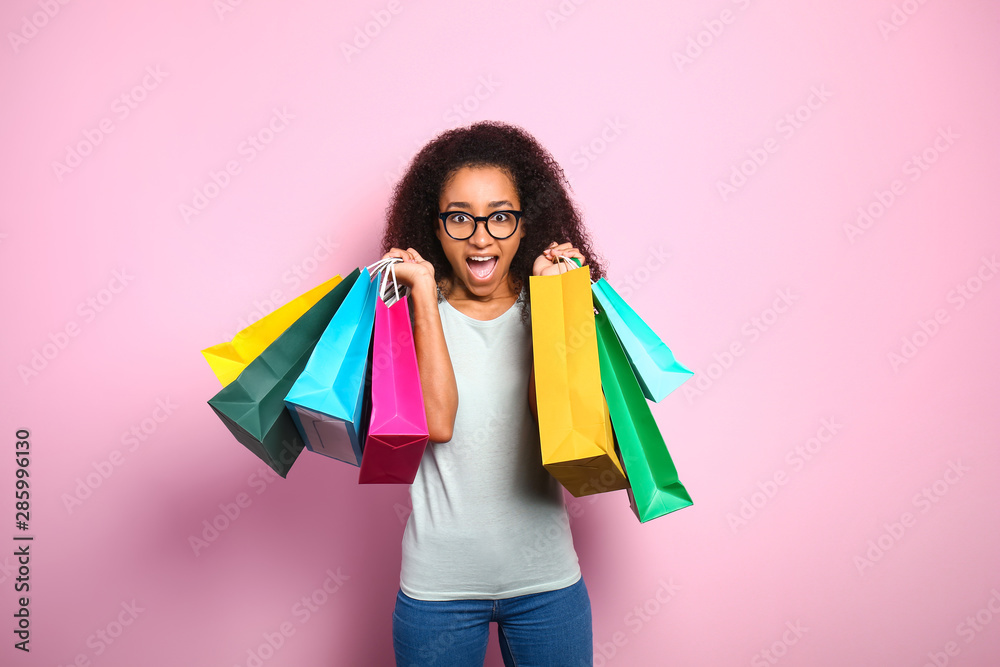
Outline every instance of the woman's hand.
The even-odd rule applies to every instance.
[[[424,259],[414,248],[403,249],[393,248],[382,257],[382,259],[394,257],[404,260],[394,266],[395,274],[398,281],[412,289],[419,283],[426,282],[431,286],[435,285],[435,274],[433,265]]]
[[[533,263],[532,275],[538,276],[559,274],[576,267],[575,263],[560,261],[557,257],[563,257],[567,258],[574,257],[580,260],[580,265],[586,265],[586,260],[579,250],[568,243],[557,244],[553,241]]]

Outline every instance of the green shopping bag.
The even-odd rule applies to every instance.
[[[630,486],[628,492],[632,509],[642,523],[693,504],[688,492],[679,480],[676,469],[638,381],[607,314],[595,297],[595,318],[602,385],[609,409],[613,429]]]
[[[356,269],[293,323],[231,382],[207,402],[237,439],[241,443],[278,473],[284,478],[304,446],[302,439],[284,403],[285,396],[306,365],[312,351],[327,325],[360,275],[360,271]]]

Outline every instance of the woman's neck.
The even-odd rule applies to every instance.
[[[450,278],[446,278],[441,281],[441,290],[448,302],[457,310],[474,319],[485,320],[494,319],[504,313],[516,302],[518,295],[511,280],[506,281],[492,293],[488,295],[477,295],[469,291],[465,285]]]

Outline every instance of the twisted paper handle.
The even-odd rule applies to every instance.
[[[377,273],[380,274],[379,296],[388,307],[392,306],[400,299],[408,295],[409,291],[405,285],[400,287],[397,281],[394,267],[396,263],[404,261],[400,258],[396,257],[389,257],[377,261],[367,267],[369,274]],[[388,288],[388,283],[390,275],[392,280],[392,293],[390,294]]]

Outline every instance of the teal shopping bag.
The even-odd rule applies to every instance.
[[[605,310],[598,306],[595,316],[602,388],[607,402],[614,434],[629,483],[628,493],[632,509],[641,523],[691,505],[692,501],[678,474],[658,426]]]
[[[240,372],[238,376],[207,402],[237,439],[241,443],[284,478],[304,446],[295,424],[285,407],[284,397],[305,366],[314,347],[331,319],[358,278],[359,272],[355,270],[295,321]]]
[[[656,334],[634,311],[603,277],[591,286],[599,310],[605,312],[619,339],[633,371],[646,398],[658,403],[692,376],[693,372],[678,362],[671,351]]]
[[[285,397],[285,402],[307,448],[311,451],[355,465],[360,466],[367,425],[363,412],[366,399],[365,382],[372,336],[376,302],[379,289],[379,280],[373,278],[368,268],[362,268],[358,279],[322,335],[304,369]]]

